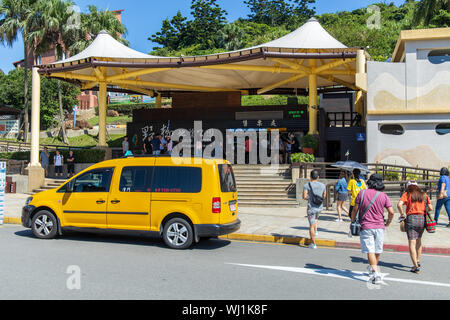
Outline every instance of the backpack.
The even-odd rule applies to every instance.
[[[314,205],[318,206],[322,206],[324,201],[324,198],[321,196],[315,194],[311,185],[311,183],[309,183],[309,187],[311,192],[311,201]]]

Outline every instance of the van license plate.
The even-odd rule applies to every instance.
[[[235,210],[236,212],[236,202],[234,201],[235,202],[230,202],[229,205],[230,207],[230,211],[234,212]]]

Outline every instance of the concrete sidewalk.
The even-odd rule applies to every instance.
[[[243,223],[237,234],[229,235],[229,239],[268,241],[287,243],[309,244],[309,223],[306,214],[306,208],[285,208],[281,209],[273,208],[239,208],[239,217]],[[334,211],[324,211],[319,219],[319,237],[318,246],[344,247],[359,248],[360,238],[356,237],[349,238],[349,234],[350,218],[344,218],[344,222],[335,222],[338,214]],[[436,234],[430,234],[425,231],[423,238],[424,245],[427,253],[437,253],[450,254],[450,228],[446,227],[449,222],[445,209],[441,214],[438,228]],[[403,251],[408,251],[407,245],[408,243],[406,233],[401,233],[398,219],[400,215],[397,212],[391,225],[386,231],[385,240],[386,250]],[[270,236],[264,238],[260,236]]]
[[[305,245],[309,243],[309,224],[306,215],[306,208],[277,208],[239,207],[239,218],[243,223],[238,233],[227,236],[225,238],[238,240],[259,241],[275,242]],[[319,236],[317,237],[319,246],[359,248],[359,237],[348,238],[350,221],[347,217],[344,222],[335,222],[338,214],[334,211],[324,211],[319,220]],[[424,233],[423,241],[426,248],[425,252],[432,253],[450,254],[450,228],[446,227],[449,222],[445,209],[443,209],[436,234]],[[5,223],[20,224],[21,211],[28,196],[23,194],[6,194],[5,199]],[[399,214],[397,212],[393,222],[386,232],[385,240],[386,250],[407,251],[407,235],[401,232],[398,221]]]

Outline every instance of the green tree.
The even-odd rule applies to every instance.
[[[24,110],[24,95],[23,84],[25,76],[25,68],[21,68],[10,71],[7,75],[0,77],[0,103]],[[45,77],[41,77],[41,111],[40,109],[41,127],[45,129],[52,127],[56,121],[58,113],[58,81],[55,79],[50,79]],[[65,110],[71,110],[73,105],[77,103],[77,98],[81,91],[77,87],[65,82],[61,82],[61,89],[62,105]],[[30,94],[31,90],[31,83],[29,83],[27,93]],[[28,77],[32,73],[28,70]]]
[[[266,24],[272,26],[288,25],[292,28],[296,28],[300,24],[304,23],[309,18],[315,14],[315,8],[310,8],[310,5],[314,4],[316,0],[247,0],[243,2],[250,8],[251,13],[248,17],[253,22]]]
[[[53,0],[39,0],[37,4],[37,13],[32,20],[31,31],[28,36],[28,41],[30,45],[34,46],[36,55],[41,55],[46,53],[52,48],[55,52],[57,60],[62,59],[67,53],[63,39],[67,38],[65,34],[68,29],[67,25],[74,13],[71,9],[73,6],[73,1]],[[60,126],[60,133],[65,144],[70,144],[65,130],[65,120],[63,108],[61,81],[57,80],[59,116]]]
[[[67,28],[64,33],[63,41],[72,56],[86,49],[92,42],[98,33],[99,33],[103,30],[107,31],[113,38],[128,46],[129,42],[121,36],[127,34],[127,29],[116,17],[113,12],[100,10],[94,5],[89,5],[89,13],[81,13],[80,25],[79,28]]]
[[[27,71],[28,69],[28,61],[27,59],[30,48],[27,43],[30,21],[31,17],[35,14],[35,6],[36,0],[0,0],[0,42],[9,46],[12,47],[14,43],[18,38],[21,33],[24,43],[24,66]],[[22,84],[23,89],[24,107],[24,131],[25,141],[28,141],[29,121],[29,111],[28,76],[25,76],[24,81]]]
[[[415,11],[414,15],[413,24],[416,26],[421,25],[425,25],[425,26],[429,25],[431,21],[434,17],[440,13],[440,9],[446,11],[450,13],[450,0],[421,0],[418,4]]]
[[[200,44],[205,49],[215,47],[215,40],[216,34],[225,26],[227,12],[221,8],[216,2],[216,0],[192,0],[191,13],[194,18],[195,19],[187,23],[188,32],[185,36],[184,42],[196,44]]]
[[[219,31],[217,35],[216,42],[220,48],[223,48],[228,51],[236,50],[240,49],[244,47],[245,34],[244,30],[240,28],[237,24],[231,23],[226,25],[223,29]]]
[[[178,50],[182,45],[182,40],[186,33],[186,29],[187,25],[186,22],[187,18],[183,16],[179,10],[176,15],[170,20],[164,18],[161,30],[147,39],[150,40],[161,45],[165,48],[172,50]],[[159,48],[154,48],[155,50]]]

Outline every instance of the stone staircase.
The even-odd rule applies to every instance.
[[[298,206],[296,199],[295,184],[292,183],[291,170],[289,165],[281,165],[274,170],[271,166],[253,165],[234,165],[233,168],[238,189],[239,205],[243,207],[274,207],[293,208]]]
[[[55,189],[59,187],[67,181],[68,180],[56,179],[45,179],[45,185],[39,189],[32,190],[34,191],[28,194],[30,194],[31,195],[45,191]]]

